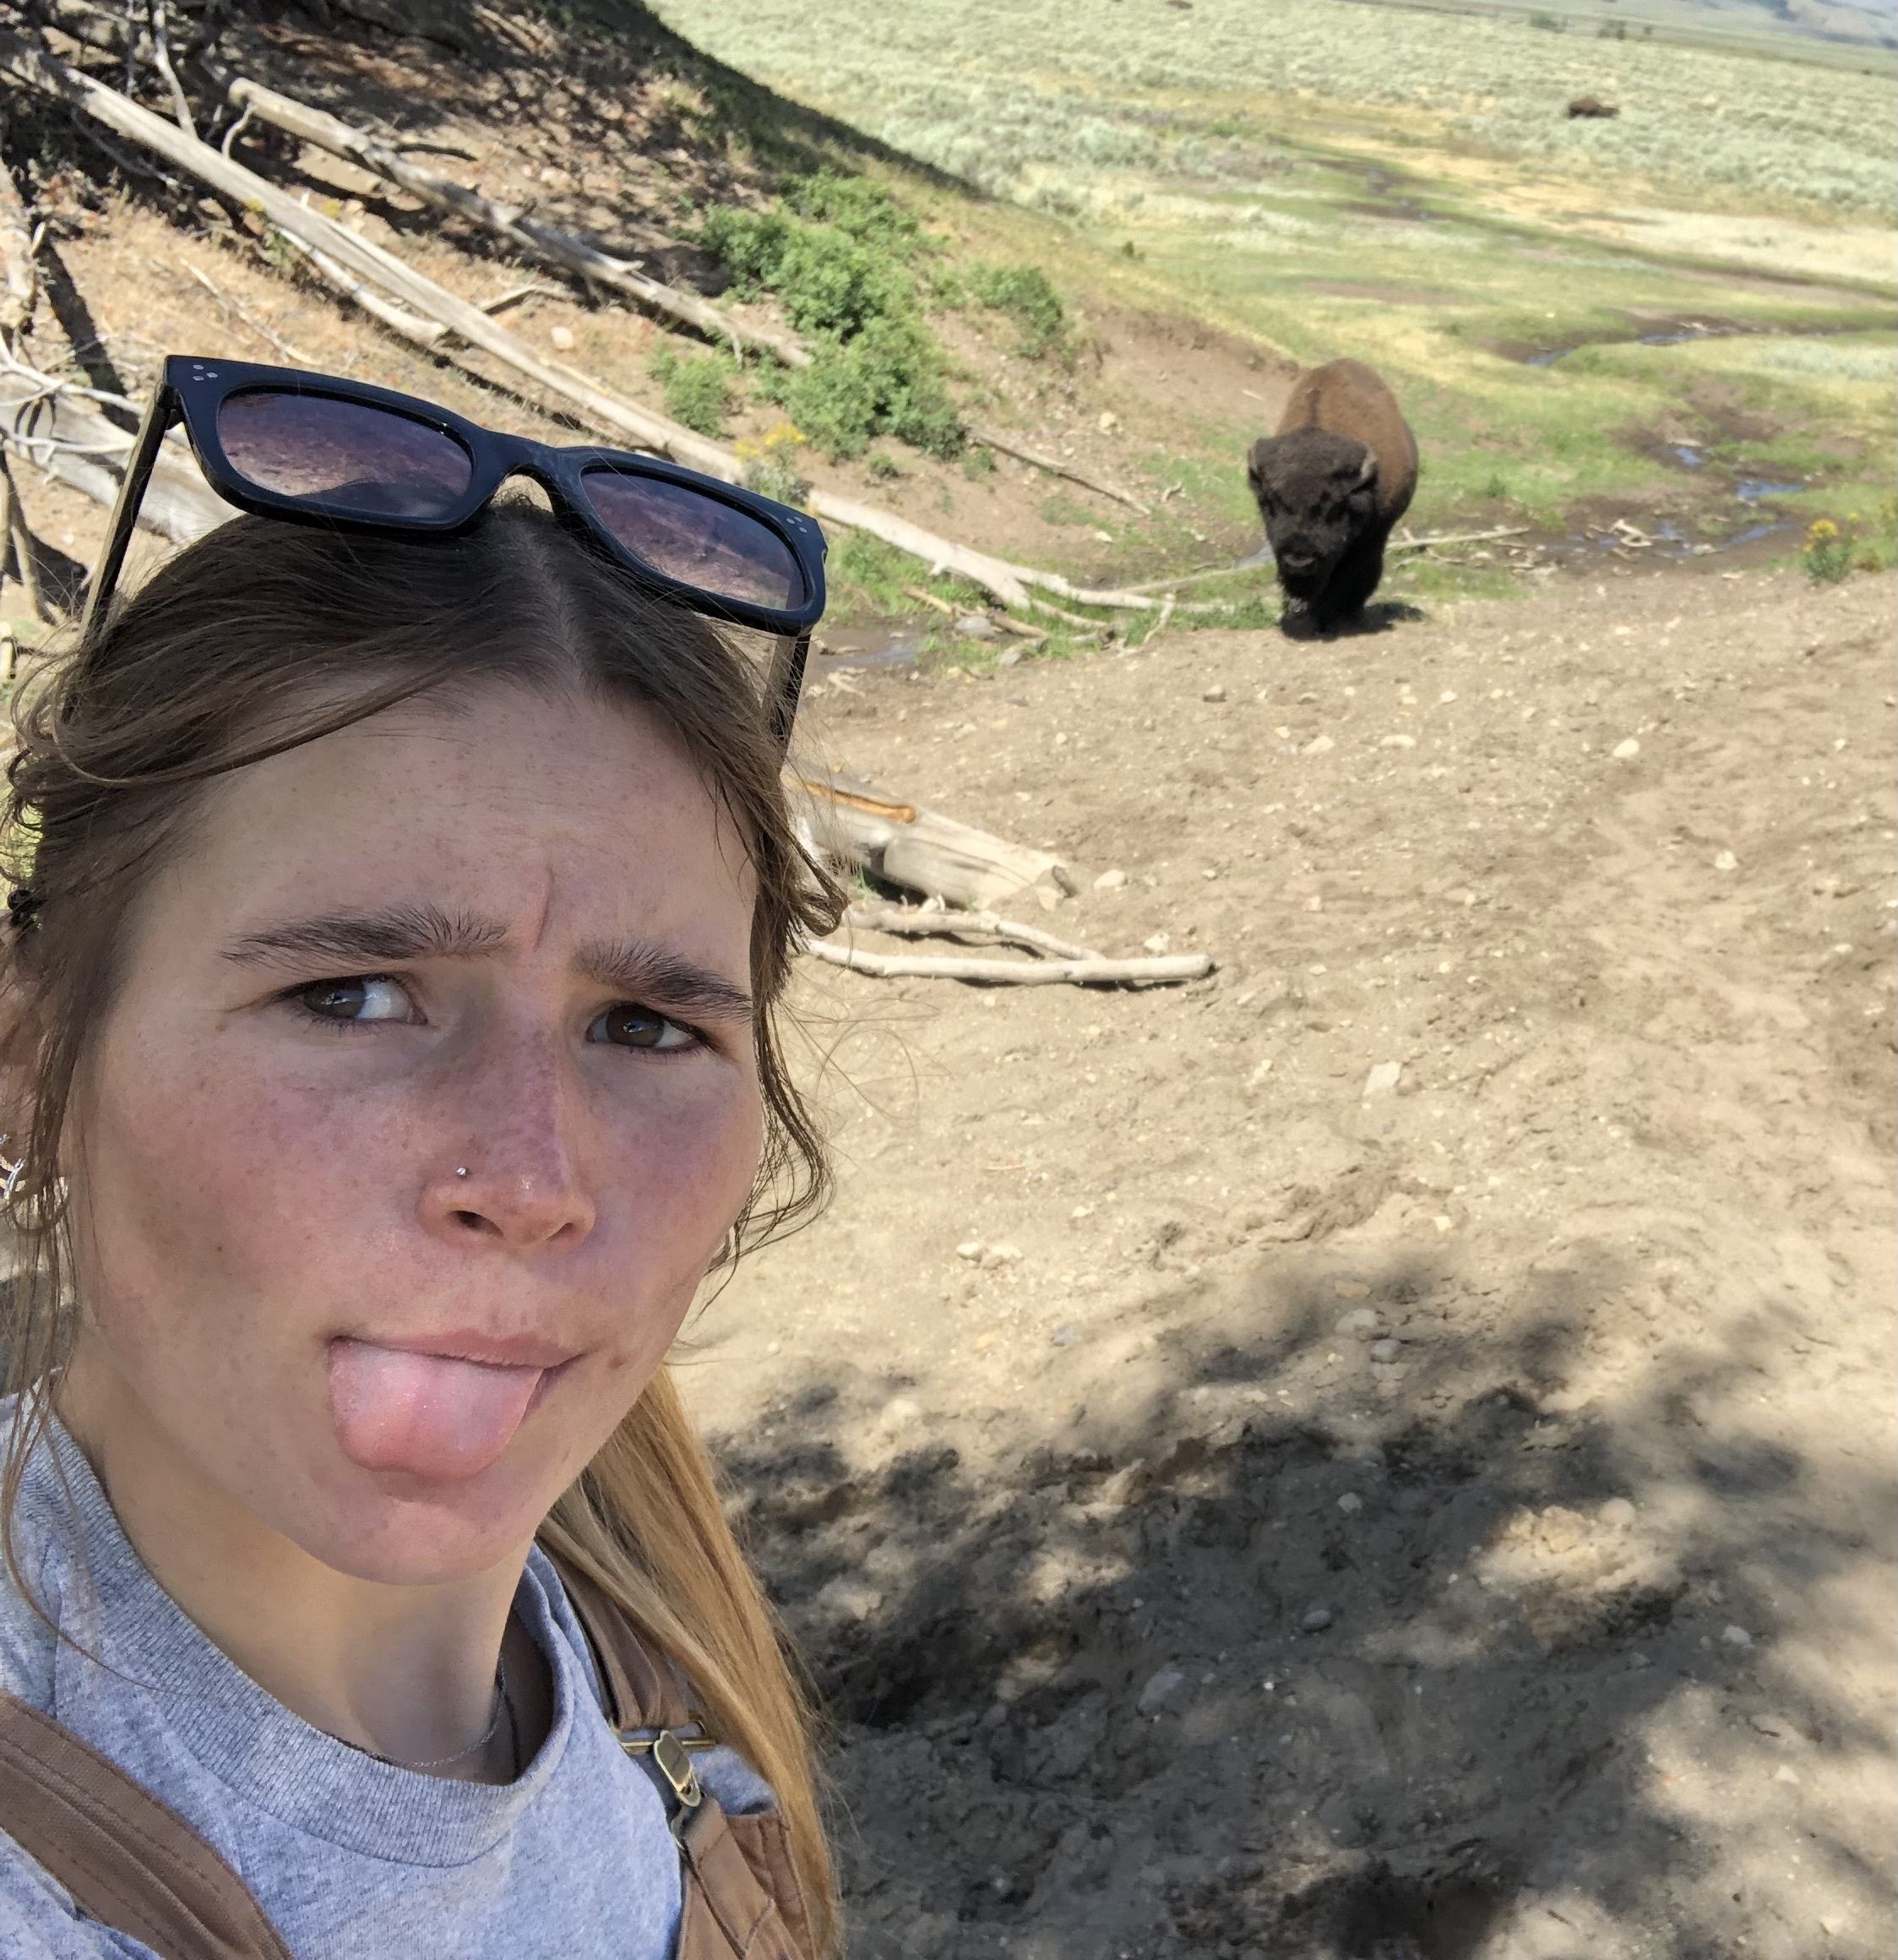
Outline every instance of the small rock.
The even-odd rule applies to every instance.
[[[1223,684],[1215,684],[1203,690],[1201,700],[1209,703],[1224,703],[1227,699],[1227,691]]]
[[[909,1426],[922,1418],[923,1412],[920,1404],[908,1397],[899,1396],[893,1399],[884,1406],[879,1415],[880,1427],[892,1430]]]
[[[1399,732],[1387,735],[1381,738],[1379,746],[1385,749],[1411,749],[1417,746],[1416,738],[1407,733]]]
[[[1112,410],[1103,410],[1098,416],[1096,425],[1099,432],[1104,434],[1113,433],[1119,425],[1119,416]]]
[[[1063,1324],[1054,1330],[1050,1338],[1052,1346],[1063,1348],[1078,1344],[1082,1337],[1079,1331],[1071,1325]]]
[[[1335,1323],[1335,1332],[1341,1337],[1372,1340],[1380,1333],[1382,1323],[1379,1315],[1373,1309],[1361,1307],[1346,1313]]]
[[[1402,1075],[1404,1064],[1398,1059],[1374,1064],[1368,1072],[1362,1092],[1364,1099],[1368,1100],[1395,1093]]]
[[[1263,1085],[1270,1073],[1274,1065],[1273,1058],[1266,1057],[1257,1062],[1248,1076],[1245,1086],[1249,1089],[1255,1089]]]
[[[1403,1358],[1404,1344],[1400,1339],[1387,1337],[1372,1342],[1369,1352],[1373,1362],[1387,1364],[1396,1363]]]
[[[1628,738],[1618,743],[1610,753],[1613,759],[1623,760],[1631,760],[1639,754],[1640,748],[1639,741],[1633,738]]]
[[[1023,1256],[1019,1249],[1010,1244],[1002,1243],[984,1248],[980,1255],[980,1262],[984,1269],[996,1269],[1019,1262]]]
[[[1329,734],[1321,734],[1303,746],[1302,753],[1306,755],[1318,755],[1330,752],[1336,746],[1334,740]]]
[[[979,612],[962,614],[954,622],[954,631],[959,637],[982,641],[991,640],[999,636],[1000,629],[987,614]]]
[[[1713,859],[1713,868],[1721,872],[1732,872],[1738,868],[1738,862],[1735,854],[1730,850],[1721,850]]]
[[[1302,1616],[1301,1625],[1304,1631],[1312,1632],[1324,1631],[1331,1626],[1334,1621],[1333,1609],[1327,1603],[1319,1602],[1309,1608]]]
[[[1802,1780],[1797,1773],[1790,1765],[1781,1764],[1775,1770],[1773,1780],[1781,1783],[1797,1786]]]
[[[1011,667],[1019,663],[1022,656],[1020,648],[1011,647],[998,655],[996,663],[998,667]]]
[[[1363,1509],[1363,1500],[1358,1494],[1347,1492],[1337,1499],[1337,1508],[1346,1516],[1355,1516]]]
[[[1615,1529],[1628,1529],[1634,1524],[1637,1516],[1636,1508],[1631,1501],[1622,1496],[1606,1500],[1599,1508],[1597,1515],[1602,1523]]]
[[[1156,956],[1165,954],[1170,943],[1169,936],[1165,932],[1156,932],[1142,941],[1144,950]]]
[[[1723,1643],[1738,1649],[1750,1649],[1754,1644],[1754,1637],[1748,1630],[1737,1625],[1731,1624],[1723,1628],[1721,1637]]]
[[[957,1257],[968,1261],[979,1262],[982,1259],[985,1248],[980,1239],[971,1239],[960,1243],[955,1249]]]
[[[575,337],[572,329],[563,324],[555,324],[549,329],[549,341],[556,350],[563,351],[571,351],[575,346]]]
[[[1099,891],[1119,890],[1127,885],[1127,874],[1123,869],[1116,868],[1104,871],[1093,880],[1093,889]]]
[[[1173,1663],[1167,1663],[1156,1671],[1141,1688],[1137,1701],[1137,1708],[1143,1715],[1156,1712],[1174,1696],[1184,1683],[1185,1677],[1182,1669]]]

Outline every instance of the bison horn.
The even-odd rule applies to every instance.
[[[1378,474],[1378,460],[1375,453],[1368,449],[1353,488],[1362,488],[1374,482]]]

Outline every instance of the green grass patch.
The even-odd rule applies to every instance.
[[[696,432],[711,438],[721,435],[732,406],[733,370],[729,357],[717,351],[682,355],[669,347],[660,346],[649,362],[649,371],[661,383],[666,411],[672,419]]]

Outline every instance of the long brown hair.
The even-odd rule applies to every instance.
[[[7,1391],[20,1397],[0,1466],[0,1550],[21,1590],[11,1524],[26,1459],[46,1421],[75,1322],[61,1159],[76,1080],[120,981],[129,913],[151,876],[180,851],[207,782],[430,691],[507,683],[638,704],[682,746],[745,843],[757,885],[749,952],[767,1142],[757,1184],[734,1231],[732,1254],[818,1207],[829,1190],[824,1149],[782,1059],[775,1015],[800,935],[834,925],[837,892],[800,843],[789,818],[759,667],[702,618],[654,600],[535,506],[502,503],[454,538],[352,536],[247,516],[226,524],[171,559],[102,626],[30,680],[14,706],[18,739],[0,819],[0,863],[21,888],[3,960],[32,1086],[27,1130],[8,1149],[26,1161],[10,1205],[26,1262],[0,1303]],[[725,1517],[710,1462],[664,1369],[543,1524],[541,1543],[591,1576],[686,1674],[715,1731],[747,1756],[776,1792],[824,1948],[835,1942],[835,1889],[814,1788],[808,1704],[769,1605]]]

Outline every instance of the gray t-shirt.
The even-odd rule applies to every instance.
[[[512,1960],[526,1954],[661,1960],[674,1949],[681,1907],[678,1855],[651,1775],[620,1750],[605,1718],[590,1654],[554,1570],[537,1550],[530,1556],[514,1609],[552,1665],[554,1716],[551,1734],[517,1783],[500,1787],[443,1780],[384,1764],[314,1729],[277,1701],[216,1648],[163,1591],[129,1545],[100,1485],[72,1440],[57,1429],[30,1460],[14,1522],[19,1564],[44,1609],[70,1640],[59,1640],[0,1571],[0,1686],[51,1716],[133,1775],[188,1821],[245,1881],[300,1960]],[[150,1960],[150,1948],[80,1916],[63,1886],[0,1832],[0,1953],[8,1960]],[[729,1812],[764,1806],[770,1793],[741,1758],[722,1749],[694,1757],[703,1779]]]

